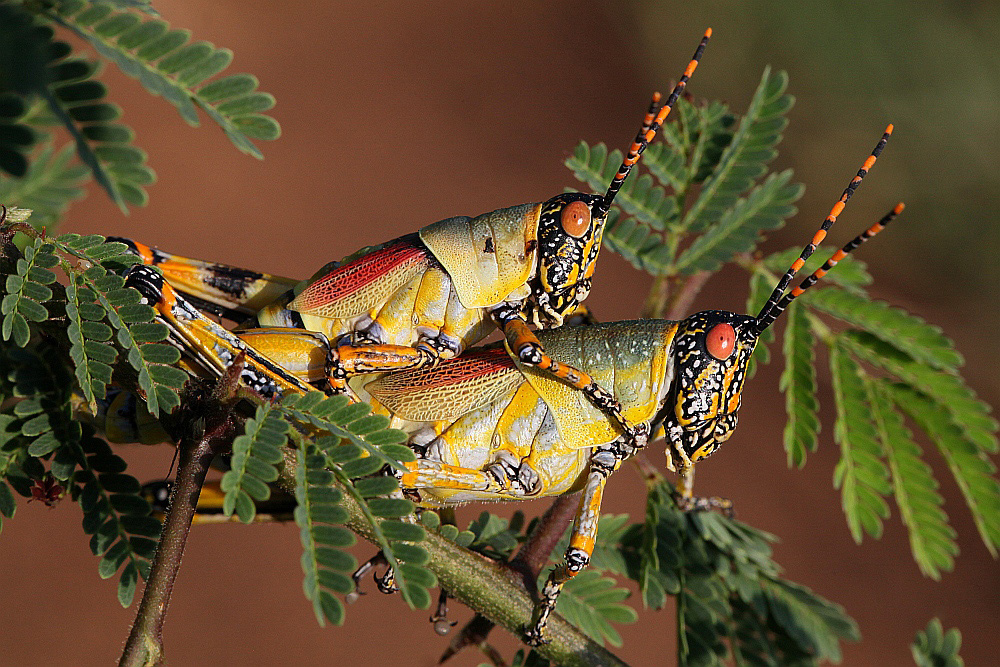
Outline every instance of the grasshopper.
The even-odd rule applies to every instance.
[[[567,316],[579,311],[589,292],[608,212],[630,171],[661,126],[695,70],[712,32],[709,28],[671,94],[661,106],[659,93],[655,94],[640,129],[605,194],[562,193],[544,202],[515,206],[474,217],[460,216],[442,220],[404,237],[362,250],[339,263],[330,263],[305,282],[170,255],[123,238],[146,263],[158,267],[167,283],[141,268],[130,274],[130,284],[149,294],[183,348],[206,368],[220,373],[240,351],[248,348],[250,385],[260,390],[272,384],[286,390],[313,382],[335,393],[351,393],[347,379],[353,375],[427,367],[456,356],[498,327],[520,362],[569,385],[609,415],[632,439],[644,440],[646,433],[626,421],[615,398],[588,375],[547,352],[528,324],[542,329],[561,325]],[[198,312],[197,307],[238,321],[248,316],[235,337]]]
[[[643,446],[625,437],[620,428],[568,386],[526,363],[499,344],[476,349],[435,366],[382,375],[358,390],[377,410],[392,417],[393,426],[405,430],[418,457],[399,474],[400,484],[425,507],[446,507],[473,501],[520,500],[582,491],[565,560],[549,574],[525,638],[534,645],[544,642],[546,625],[563,585],[588,564],[595,542],[602,498],[607,478]],[[799,285],[785,293],[791,281],[822,240],[882,150],[892,131],[891,124],[807,246],[779,281],[757,316],[714,310],[699,312],[680,321],[644,320],[542,330],[537,335],[547,350],[586,372],[615,395],[628,422],[646,425],[653,434],[662,426],[666,442],[667,468],[680,474],[682,499],[691,506],[693,465],[716,451],[735,431],[747,364],[760,336],[793,301],[859,245],[881,231],[904,208],[902,203],[840,250]]]

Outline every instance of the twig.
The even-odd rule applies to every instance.
[[[211,462],[220,445],[217,432],[205,435],[196,441],[184,440],[180,443],[180,462],[173,493],[158,546],[138,611],[118,667],[133,667],[159,665],[163,663],[162,629],[175,580],[178,572],[200,492]]]
[[[178,420],[180,461],[172,495],[157,548],[136,617],[118,667],[153,667],[164,664],[162,630],[174,583],[178,573],[200,493],[210,466],[215,456],[230,450],[237,432],[234,409],[239,399],[238,379],[244,367],[244,360],[241,353],[207,394],[198,384],[189,385],[187,400],[181,402],[187,406]]]
[[[665,303],[666,317],[671,320],[679,320],[687,315],[694,301],[712,274],[707,271],[699,271],[688,276],[683,282],[680,289],[673,292]]]

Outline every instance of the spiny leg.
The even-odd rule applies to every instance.
[[[383,344],[355,345],[342,345],[337,347],[338,362],[343,373],[347,376],[361,374],[407,370],[430,366],[440,361],[440,356],[436,350],[427,346],[407,347],[409,346]]]
[[[415,489],[430,488],[438,490],[470,491],[480,493],[519,496],[513,489],[513,480],[501,470],[492,466],[486,471],[462,467],[440,462],[422,459],[417,461],[404,463],[405,470],[400,479],[400,486],[405,489]]]
[[[375,344],[354,346],[350,345],[332,346],[324,334],[303,329],[276,327],[264,327],[237,331],[236,336],[305,382],[314,383],[327,383],[331,394],[352,394],[347,384],[347,378],[355,375],[406,370],[434,365],[440,358],[436,351],[421,346],[415,347]]]
[[[240,321],[256,312],[296,286],[301,281],[232,266],[183,257],[167,253],[130,239],[118,237],[108,237],[108,241],[118,241],[126,244],[132,253],[140,257],[146,265],[156,266],[163,274],[168,283],[190,300],[199,309],[236,321]]]
[[[580,499],[580,505],[574,522],[569,545],[565,554],[565,562],[554,567],[543,587],[533,615],[531,627],[526,629],[526,642],[533,647],[548,642],[545,636],[548,619],[556,605],[559,594],[566,583],[586,567],[590,560],[596,539],[603,492],[608,476],[618,468],[625,456],[622,446],[627,444],[620,439],[610,445],[598,449],[591,458],[590,471]]]
[[[173,289],[156,270],[146,265],[135,265],[126,274],[126,286],[137,289],[149,305],[157,311],[157,319],[166,325],[170,331],[170,341],[190,357],[205,371],[216,376],[221,376],[235,359],[242,353],[245,360],[245,367],[241,379],[250,388],[266,398],[287,393],[307,393],[313,388],[215,322],[206,317]]]

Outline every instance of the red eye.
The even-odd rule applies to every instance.
[[[733,327],[727,323],[721,323],[716,325],[709,330],[706,336],[706,346],[707,350],[712,356],[718,360],[723,361],[729,358],[735,349],[736,333]]]
[[[573,201],[566,206],[562,211],[561,222],[563,228],[566,233],[576,238],[582,237],[590,226],[591,216],[590,208],[582,201]]]

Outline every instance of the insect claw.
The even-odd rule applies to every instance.
[[[394,573],[391,567],[380,576],[376,574],[373,577],[377,587],[382,594],[392,594],[399,591],[399,587],[395,584]]]
[[[384,590],[382,580],[388,577],[391,585],[394,585],[392,581],[392,572],[391,567],[381,578],[374,570],[375,567],[388,564],[383,552],[380,549],[374,556],[357,568],[351,576],[355,586],[355,590],[347,596],[347,602],[355,602],[360,596],[365,594],[360,587],[361,578],[368,572],[373,570],[373,578],[382,593],[391,593],[399,589],[391,590]]]

